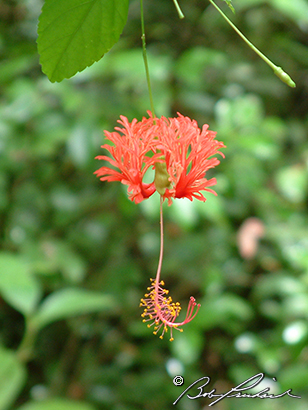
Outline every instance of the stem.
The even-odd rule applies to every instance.
[[[163,198],[160,194],[160,252],[159,259],[156,276],[155,281],[155,304],[157,308],[157,314],[158,318],[162,321],[165,319],[160,311],[160,306],[158,298],[159,293],[160,279],[163,257],[163,250],[164,246],[163,239]]]
[[[29,361],[32,355],[33,350],[38,329],[37,329],[35,325],[34,327],[31,321],[27,316],[25,319],[25,332],[22,340],[18,348],[16,353],[18,358],[21,362],[25,363]]]
[[[180,19],[183,19],[185,17],[177,1],[178,0],[173,0],[173,2],[175,6],[178,13]]]
[[[158,288],[160,280],[160,275],[162,266],[163,256],[163,250],[164,246],[163,239],[163,198],[164,197],[160,196],[160,251],[159,260],[156,277],[156,282],[155,287],[157,287],[156,291],[157,290],[158,292]]]
[[[142,41],[143,57],[146,75],[146,77],[148,89],[152,114],[153,117],[155,117],[154,105],[153,100],[151,84],[150,79],[150,75],[149,71],[147,54],[146,47],[146,39],[145,32],[144,19],[143,4],[143,0],[140,0],[141,21],[141,27],[142,35],[141,37]]]
[[[140,315],[144,318],[142,322],[148,322],[153,322],[147,325],[149,327],[154,326],[154,331],[152,332],[156,335],[162,328],[162,332],[160,336],[161,340],[170,327],[170,341],[174,340],[172,333],[173,328],[182,332],[183,331],[180,327],[188,323],[195,318],[201,305],[196,303],[195,298],[191,296],[189,302],[185,319],[181,322],[175,322],[181,310],[180,304],[172,302],[171,296],[167,296],[170,292],[163,288],[164,282],[160,280],[163,256],[163,197],[161,194],[160,201],[160,250],[159,261],[155,280],[151,278],[151,286],[147,288],[148,293],[145,294],[145,299],[141,298],[140,306],[145,307],[144,312]]]
[[[228,23],[244,41],[253,51],[271,67],[274,72],[275,75],[279,77],[281,81],[282,81],[292,88],[296,87],[296,85],[287,73],[282,70],[282,68],[277,66],[270,60],[257,48],[247,39],[244,35],[229,19],[223,12],[214,2],[213,0],[209,0],[210,2],[217,10]]]
[[[170,328],[182,326],[191,321],[195,317],[199,310],[200,304],[196,303],[194,298],[190,296],[190,301],[188,307],[186,316],[184,321],[180,322],[175,322],[176,316],[172,321],[166,320],[165,313],[160,306],[159,299],[159,293],[160,275],[162,266],[163,254],[163,246],[164,248],[163,239],[163,197],[161,194],[160,199],[160,253],[159,260],[155,282],[155,304],[157,308],[156,311],[157,316],[165,326],[169,326]],[[194,313],[196,305],[198,307]],[[173,340],[171,333],[171,340]]]

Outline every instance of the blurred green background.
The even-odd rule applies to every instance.
[[[139,302],[156,271],[159,251],[159,197],[155,196],[137,206],[128,200],[125,187],[118,183],[101,183],[92,173],[103,164],[93,159],[102,153],[103,129],[112,131],[120,115],[141,119],[149,108],[140,41],[139,0],[131,0],[128,22],[118,44],[99,62],[69,80],[53,84],[41,73],[36,46],[36,26],[42,4],[41,0],[2,0],[0,4],[0,399],[0,410],[168,410],[183,390],[200,377],[211,376],[211,387],[222,393],[261,371],[267,375],[264,385],[277,394],[291,388],[302,400],[285,397],[275,400],[227,399],[214,406],[218,410],[265,410],[306,409],[308,405],[308,204],[308,2],[304,0],[234,0],[235,16],[223,2],[217,2],[252,42],[294,78],[298,88],[292,90],[274,76],[270,68],[247,47],[206,0],[180,0],[186,18],[179,21],[172,0],[145,1],[146,32],[156,115],[174,116],[178,111],[217,131],[217,139],[226,143],[225,158],[209,176],[217,177],[217,198],[209,193],[207,202],[179,200],[165,210],[165,254],[162,276],[174,300],[180,301],[185,311],[190,296],[194,295],[202,306],[196,319],[175,335],[174,342],[159,339],[141,322]],[[190,400],[184,396],[177,405],[178,410],[207,409],[208,399]],[[171,383],[174,375],[183,375],[185,382],[181,388]]]

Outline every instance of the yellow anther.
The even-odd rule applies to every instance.
[[[170,292],[163,288],[164,284],[164,281],[160,281],[158,285],[153,279],[152,282],[152,286],[147,288],[150,292],[144,296],[146,299],[142,298],[140,304],[145,309],[141,315],[143,322],[147,322],[151,321],[147,326],[148,328],[152,327],[154,335],[161,333],[160,338],[163,339],[164,334],[168,332],[168,328],[170,328],[170,341],[174,340],[172,333],[172,327],[182,332],[183,330],[179,328],[175,321],[181,311],[181,307],[179,302],[174,303],[171,296],[167,296]],[[155,290],[155,286],[157,286],[157,290]]]

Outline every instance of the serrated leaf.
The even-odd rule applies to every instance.
[[[233,13],[235,13],[235,10],[232,4],[232,0],[222,0],[227,3],[228,7],[230,8]]]
[[[75,288],[68,288],[60,290],[49,295],[43,302],[37,312],[32,321],[33,325],[37,328],[41,328],[55,321],[65,319],[79,315],[84,314],[109,310],[114,307],[114,302],[111,296],[103,293],[87,290]]]
[[[9,350],[0,347],[0,409],[5,410],[10,407],[12,403],[16,400],[21,390],[26,379],[26,372],[25,368],[17,359],[14,353]]]
[[[38,402],[29,402],[25,404],[18,408],[18,410],[95,410],[95,407],[88,403],[59,398],[50,399]]]
[[[0,252],[0,294],[6,302],[21,313],[25,315],[31,314],[34,310],[41,296],[41,290],[38,282],[31,273],[28,264],[20,256],[7,252]]]
[[[42,67],[42,71],[46,74],[51,82],[61,81],[65,78],[69,78],[101,59],[104,54],[117,42],[127,20],[129,0],[45,0],[41,15],[39,19],[38,32],[38,51],[40,55],[40,63]]]

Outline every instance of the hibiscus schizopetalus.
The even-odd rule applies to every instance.
[[[224,147],[223,143],[215,139],[217,133],[209,130],[207,124],[200,129],[196,121],[179,114],[176,118],[153,117],[149,111],[149,117],[138,122],[135,118],[131,123],[123,115],[118,122],[123,127],[116,127],[114,132],[105,131],[106,139],[113,143],[113,145],[106,144],[101,147],[109,152],[110,156],[103,155],[95,157],[108,163],[94,173],[103,181],[119,181],[128,186],[128,197],[137,204],[148,198],[156,191],[161,195],[160,207],[161,245],[159,262],[155,280],[151,278],[151,285],[140,304],[144,309],[142,315],[144,322],[149,322],[148,327],[154,326],[154,334],[157,334],[162,328],[161,339],[170,327],[170,340],[173,340],[172,329],[182,330],[181,326],[191,321],[196,315],[200,307],[191,296],[185,319],[181,322],[175,322],[181,310],[179,303],[174,303],[167,290],[163,288],[164,284],[160,279],[163,255],[163,219],[162,206],[165,199],[171,205],[173,199],[182,198],[187,198],[191,201],[195,198],[205,202],[206,199],[201,191],[207,191],[216,194],[210,187],[216,184],[216,178],[206,179],[206,171],[221,163],[214,155],[219,154],[224,156],[219,150]],[[143,182],[145,174],[151,166],[155,171],[154,180],[150,183]]]

